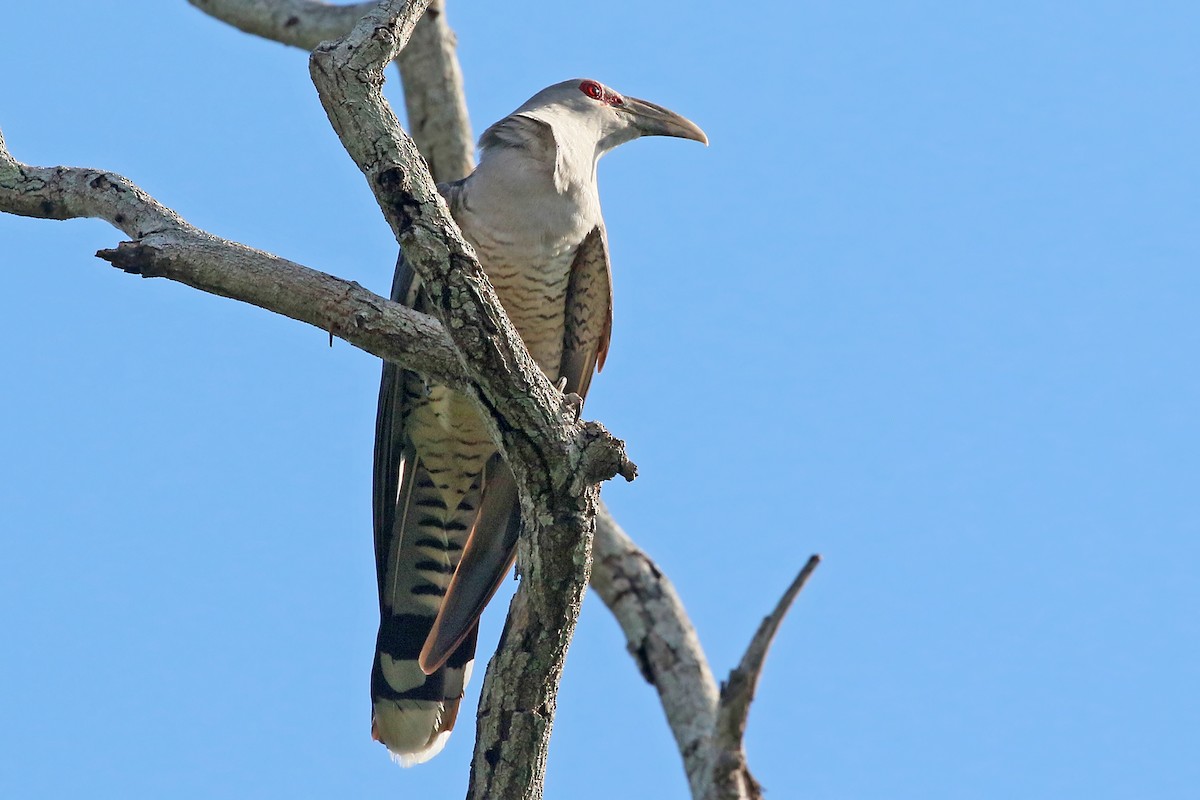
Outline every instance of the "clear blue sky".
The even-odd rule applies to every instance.
[[[780,634],[749,723],[750,764],[773,798],[1192,798],[1200,781],[1200,512],[1196,499],[1200,461],[1200,145],[1200,7],[1190,2],[651,3],[614,0],[601,6],[451,3],[477,132],[550,82],[585,74],[685,113],[708,130],[711,148],[667,139],[633,143],[605,159],[600,174],[616,274],[616,327],[608,369],[595,381],[587,412],[627,439],[643,477],[604,492],[619,518],[677,583],[719,673],[731,667],[760,618],[811,551],[827,558]],[[470,725],[429,765],[401,771],[368,736],[368,676],[376,622],[369,508],[371,441],[378,367],[375,360],[306,326],[177,285],[125,276],[91,255],[123,238],[106,224],[0,218],[1,313],[0,504],[0,795],[7,797],[460,797],[465,789]],[[308,78],[305,54],[229,30],[180,1],[64,2],[5,7],[0,126],[19,160],[119,170],[206,230],[387,291],[395,246],[365,184],[329,130]],[[682,770],[652,690],[639,679],[614,622],[591,596],[569,662],[548,770],[550,798],[686,797]],[[487,616],[480,649],[493,648],[505,602]]]

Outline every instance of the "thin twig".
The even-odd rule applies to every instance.
[[[720,712],[716,728],[719,736],[726,731],[737,731],[739,739],[744,731],[751,703],[771,644],[786,614],[822,559],[819,555],[813,555],[808,560],[781,598],[772,612],[764,618],[746,650],[740,663],[730,674],[721,691]]]
[[[769,648],[787,612],[821,560],[820,555],[812,555],[781,598],[772,612],[763,620],[739,663],[722,687],[710,748],[710,784],[704,796],[705,800],[724,800],[728,798],[761,797],[761,788],[750,774],[746,762],[743,743],[750,708]]]

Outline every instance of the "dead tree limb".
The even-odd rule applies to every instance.
[[[626,637],[627,648],[645,679],[656,688],[685,766],[694,800],[759,800],[763,792],[748,770],[743,743],[750,705],[771,642],[788,609],[821,559],[812,556],[753,637],[743,659],[718,692],[708,661],[688,615],[671,582],[643,550],[634,543],[602,506],[597,518],[592,585],[619,622]]]
[[[704,784],[707,744],[715,725],[719,691],[700,641],[673,584],[649,556],[634,543],[603,506],[597,518],[592,586],[616,618],[626,636],[627,648],[643,677],[656,689],[681,755],[694,798]]]
[[[197,9],[244,32],[311,52],[320,42],[343,37],[363,16],[376,6],[378,2],[362,2],[340,5],[312,0],[187,0]]]
[[[42,219],[98,218],[107,221],[133,239],[97,255],[129,273],[170,279],[213,294],[233,298],[314,326],[372,354],[462,387],[466,376],[453,345],[439,321],[367,291],[359,285],[214,235],[194,227],[121,175],[93,169],[66,167],[37,167],[20,163],[10,154],[0,132],[0,211]]]

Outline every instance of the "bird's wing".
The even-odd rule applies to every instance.
[[[481,150],[497,147],[517,148],[528,152],[530,164],[543,165],[552,170],[552,178],[559,191],[566,191],[568,177],[562,151],[558,144],[552,127],[544,121],[519,113],[515,113],[502,119],[488,128],[479,139]]]
[[[373,484],[373,516],[377,564],[383,566],[390,546],[389,537],[394,528],[397,511],[405,505],[394,501],[398,497],[403,463],[414,459],[411,446],[406,439],[403,425],[407,400],[404,388],[404,370],[390,363],[384,361],[377,410]],[[392,300],[413,308],[417,306],[418,283],[402,252],[397,259],[391,295]],[[381,568],[377,571],[381,612],[384,606],[386,569]]]
[[[427,639],[420,654],[420,665],[424,671],[432,673],[454,656],[463,641],[474,641],[480,616],[513,565],[520,528],[520,512],[515,478],[498,453],[488,463],[482,479],[483,491],[479,514],[467,540],[459,562]]]
[[[374,522],[381,619],[372,677],[373,733],[407,764],[427,760],[441,749],[452,728],[474,656],[478,618],[512,566],[521,525],[514,477],[498,455],[489,458],[479,474],[467,476],[457,508],[447,508],[442,490],[454,476],[428,468],[417,454],[414,437],[422,432],[415,418],[438,390],[413,373],[385,363],[379,398],[374,481]],[[566,378],[566,390],[585,396],[595,369],[603,365],[611,329],[611,279],[605,230],[599,225],[584,238],[573,261],[565,305],[564,352],[559,376]],[[428,307],[417,280],[400,254],[392,294],[393,299],[421,311]],[[451,186],[448,195],[452,212],[457,199]]]
[[[566,379],[566,390],[585,398],[593,375],[603,367],[609,346],[612,326],[612,277],[606,233],[602,224],[590,232],[580,245],[573,262],[566,299],[563,356],[560,376]]]
[[[520,527],[519,507],[515,481],[507,465],[497,456],[487,466],[479,514],[420,658],[421,667],[427,671],[435,669],[453,652],[463,638],[474,633],[479,617],[513,564]],[[573,260],[565,304],[564,351],[560,375],[566,378],[566,391],[585,396],[593,373],[604,361],[610,336],[612,315],[611,273],[604,226],[597,226],[582,241]]]

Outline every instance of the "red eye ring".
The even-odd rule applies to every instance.
[[[580,90],[585,94],[594,99],[599,100],[604,97],[604,88],[594,81],[587,80],[580,84]]]

